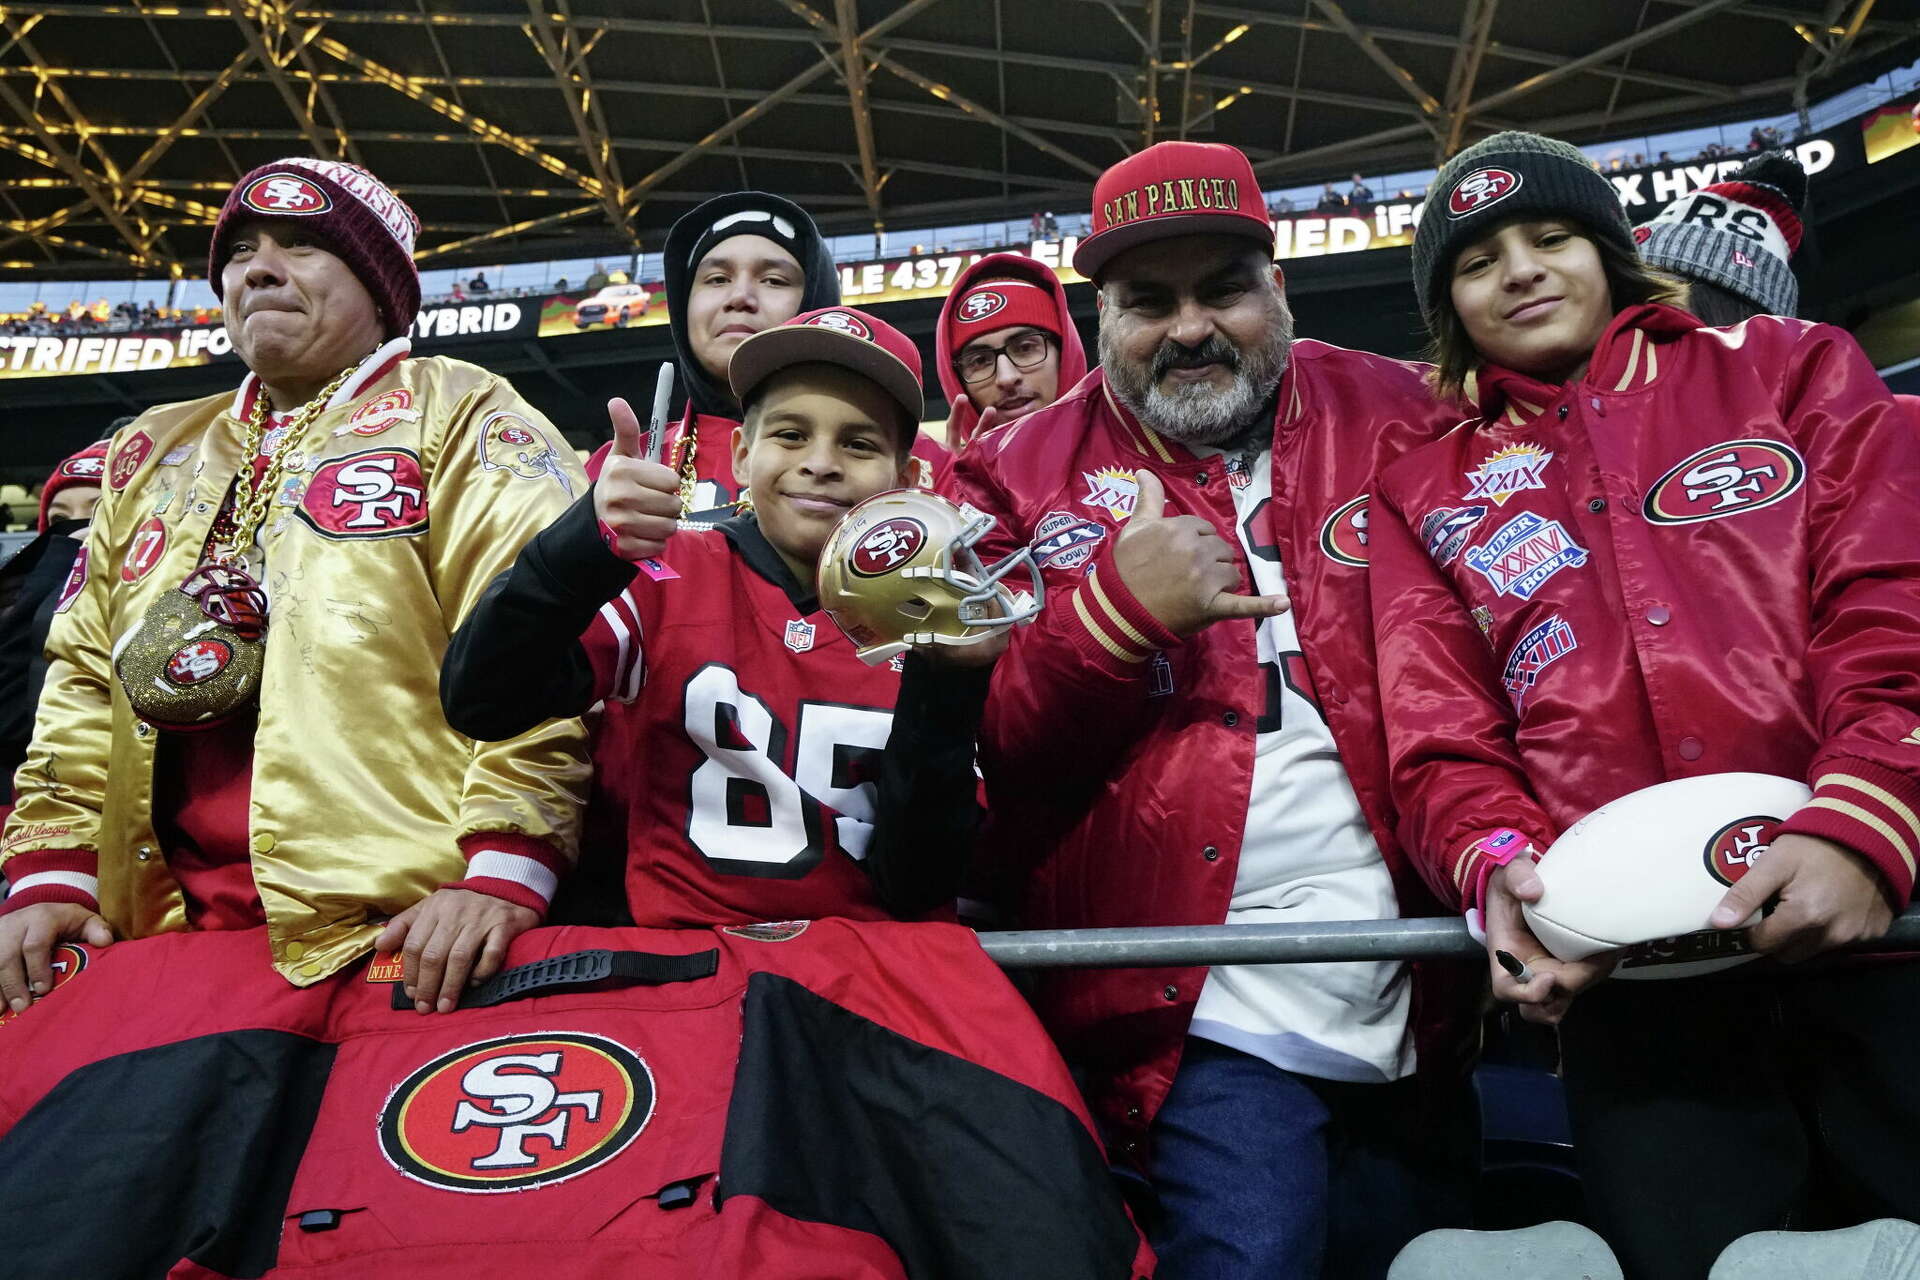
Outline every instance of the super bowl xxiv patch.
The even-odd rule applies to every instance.
[[[1588,551],[1576,544],[1563,525],[1531,512],[1521,512],[1495,532],[1487,542],[1465,552],[1465,563],[1488,580],[1497,595],[1511,595],[1527,601],[1552,577],[1564,568],[1576,568],[1587,563]]]

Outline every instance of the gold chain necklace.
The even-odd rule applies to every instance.
[[[689,514],[693,509],[697,480],[695,461],[698,445],[698,434],[697,417],[690,412],[683,434],[676,442],[680,503],[682,516]]]
[[[263,472],[256,473],[255,465],[263,446],[272,405],[264,383],[257,391],[242,433],[242,459],[235,483],[231,535],[221,540],[227,545],[211,557],[211,563],[226,565],[243,562],[267,513],[290,456],[314,420],[324,412],[333,396],[358,367],[358,362],[341,370],[319,393],[294,412],[283,437]]]
[[[343,369],[318,395],[292,413],[285,435],[264,468],[255,471],[265,440],[271,400],[261,384],[241,433],[244,455],[234,485],[229,526],[220,532],[230,513],[223,508],[209,539],[219,549],[180,584],[151,603],[138,626],[115,647],[114,670],[131,707],[143,720],[167,729],[189,730],[218,724],[244,713],[257,699],[263,675],[270,599],[246,561],[289,459],[315,419],[359,365]]]

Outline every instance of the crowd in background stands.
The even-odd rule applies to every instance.
[[[30,486],[12,484],[0,485],[0,532],[13,532],[33,529],[37,514],[41,485],[37,483]]]
[[[217,306],[174,308],[128,300],[115,305],[102,298],[89,305],[76,299],[57,312],[38,300],[25,312],[0,316],[0,336],[66,337],[102,333],[157,331],[221,323],[221,312]],[[1286,193],[1269,202],[1268,213],[1276,218],[1302,212],[1366,214],[1378,200],[1423,200],[1425,190],[1403,189],[1377,197],[1364,176],[1355,172],[1345,192],[1328,180],[1311,210],[1300,206]],[[569,282],[563,277],[549,285],[496,290],[481,270],[467,281],[456,280],[447,293],[422,300],[428,306],[519,298],[569,292]],[[1667,151],[1660,151],[1650,163],[1657,165],[1718,160],[1777,148],[1787,144],[1781,130],[1773,125],[1755,124],[1744,149],[1711,140],[1692,156],[1677,160]],[[1056,239],[1063,233],[1061,223],[1053,211],[1034,211],[1029,222],[1033,239]],[[1620,154],[1593,163],[1597,171],[1620,172],[1648,165],[1646,153]],[[580,286],[584,297],[611,282],[607,271],[599,269]],[[929,250],[918,243],[910,251],[916,256]],[[935,245],[932,252],[946,252],[945,245]]]
[[[137,304],[129,300],[115,305],[103,298],[90,305],[74,299],[61,311],[50,310],[44,302],[34,302],[26,312],[0,318],[0,333],[9,336],[61,337],[90,334],[157,330],[220,323],[221,313],[219,307],[165,308],[151,302]]]

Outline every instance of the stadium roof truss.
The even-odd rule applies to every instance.
[[[1640,0],[1572,5],[1489,0],[1283,0],[1235,5],[1176,0],[408,0],[0,3],[0,270],[36,275],[197,275],[220,200],[239,173],[282,154],[308,153],[359,162],[394,184],[422,216],[421,260],[443,265],[656,248],[675,215],[716,192],[754,186],[795,196],[834,231],[943,225],[1083,206],[1096,173],[1128,150],[1185,136],[1238,144],[1274,186],[1428,166],[1490,130],[1521,125],[1582,142],[1791,110],[1920,52],[1919,0]]]

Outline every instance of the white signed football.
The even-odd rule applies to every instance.
[[[1536,866],[1546,890],[1539,902],[1522,908],[1530,929],[1555,956],[1572,961],[1602,951],[1631,947],[1614,972],[1614,977],[1667,978],[1707,973],[1752,959],[1743,931],[1709,931],[1706,919],[1725,893],[1766,851],[1778,826],[1811,798],[1810,788],[1795,780],[1758,773],[1720,773],[1666,782],[1625,795],[1593,811],[1562,834]]]

